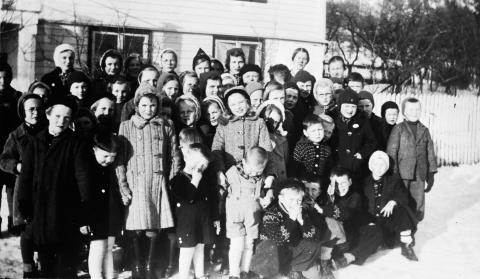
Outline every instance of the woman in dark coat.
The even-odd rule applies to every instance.
[[[121,75],[122,70],[123,66],[123,58],[119,51],[113,49],[109,49],[101,56],[100,61],[100,71],[99,76],[94,79],[92,84],[93,92],[93,98],[104,95],[109,92],[110,87],[113,82],[117,77]]]
[[[43,277],[76,277],[76,270],[79,228],[84,234],[88,233],[88,224],[90,217],[88,204],[91,199],[92,172],[90,163],[92,159],[87,145],[77,138],[69,128],[73,112],[75,111],[75,101],[69,97],[64,97],[55,100],[51,103],[46,112],[49,124],[47,129],[40,131],[27,146],[23,157],[21,174],[20,174],[18,195],[19,209],[23,217],[31,222],[34,245],[38,248]]]

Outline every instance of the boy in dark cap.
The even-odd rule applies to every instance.
[[[389,138],[384,138],[383,132],[383,128],[382,119],[373,113],[373,109],[375,104],[373,96],[370,92],[366,91],[361,91],[357,94],[359,94],[359,99],[358,110],[363,111],[370,124],[371,127],[377,141],[377,149],[384,151],[386,147],[386,143]]]
[[[242,84],[246,86],[248,83],[253,82],[262,82],[263,80],[262,70],[261,69],[258,65],[254,64],[245,64],[241,69],[239,74],[241,79]]]

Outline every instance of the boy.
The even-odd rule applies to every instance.
[[[384,138],[383,133],[383,128],[382,119],[373,113],[373,109],[375,104],[373,96],[370,92],[366,91],[361,91],[357,94],[359,94],[359,98],[358,109],[364,113],[369,122],[375,137],[377,141],[377,149],[384,151],[386,147],[386,142],[389,138]]]
[[[391,101],[388,101],[383,104],[381,108],[381,112],[383,131],[383,136],[388,142],[389,137],[394,126],[396,125],[400,111],[398,106],[395,102]],[[386,149],[386,144],[385,147]]]
[[[67,75],[66,80],[66,86],[68,93],[76,97],[78,101],[79,107],[87,107],[89,104],[89,98],[91,97],[89,93],[89,89],[90,81],[88,77],[82,72],[78,71],[73,71]]]
[[[323,121],[318,115],[310,114],[303,120],[303,131],[304,137],[296,145],[294,149],[293,156],[294,162],[292,166],[291,174],[298,175],[301,177],[314,178],[312,177],[323,179],[327,172],[327,168],[329,165],[331,152],[331,148],[323,143],[324,133]]]
[[[348,87],[339,94],[338,102],[339,114],[334,118],[335,124],[335,128],[331,140],[331,146],[335,151],[334,155],[337,166],[351,170],[355,187],[364,175],[366,168],[366,160],[375,149],[377,144],[369,123],[364,115],[357,112],[358,94]]]
[[[115,95],[115,127],[119,127],[121,120],[121,113],[124,105],[127,101],[127,97],[131,96],[131,86],[129,82],[124,78],[122,77],[117,77],[113,82],[111,86],[111,90],[114,97]]]
[[[239,75],[240,73],[241,80],[243,85],[245,86],[248,84],[252,82],[261,82],[263,81],[262,72],[261,68],[258,65],[254,64],[245,64],[241,69]]]
[[[261,83],[257,82],[251,82],[246,85],[245,89],[248,94],[250,97],[251,104],[253,112],[254,110],[255,112],[262,103],[263,103],[263,87]]]
[[[364,85],[364,81],[363,76],[359,73],[357,72],[353,72],[349,75],[348,80],[348,87],[350,88],[357,93],[358,93],[363,90]]]
[[[387,146],[387,153],[393,160],[393,169],[395,173],[399,173],[412,197],[414,201],[411,205],[411,209],[415,211],[419,221],[423,220],[425,208],[425,193],[430,191],[434,182],[434,175],[437,171],[436,159],[433,142],[428,128],[423,125],[419,120],[421,112],[421,103],[417,98],[409,97],[402,102],[402,110],[405,120],[394,127],[389,138]]]
[[[265,177],[263,173],[267,163],[268,158],[268,154],[266,150],[260,147],[251,147],[242,162],[230,168],[226,173],[227,183],[227,197],[225,206],[226,212],[226,224],[227,236],[230,240],[229,260],[230,274],[230,278],[245,278],[249,271],[253,250],[253,241],[258,238],[258,227],[261,217],[261,208],[267,207],[271,201],[269,197],[260,198],[264,185]]]
[[[300,93],[304,99],[305,98],[312,94],[312,90],[316,80],[314,76],[313,76],[308,72],[304,70],[299,70],[296,74],[293,80],[297,85],[299,88],[301,92]]]

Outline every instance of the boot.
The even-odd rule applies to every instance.
[[[149,248],[147,260],[145,267],[145,278],[148,279],[157,279],[155,271],[154,263],[153,263],[155,247],[156,243],[157,235],[151,235],[153,236],[148,236],[149,242]]]
[[[343,268],[349,265],[348,261],[347,260],[344,256],[342,256],[331,260],[331,265],[334,270],[338,270]]]
[[[335,277],[333,274],[332,269],[330,264],[330,260],[320,260],[321,276],[322,279],[324,278],[327,279],[335,279]]]
[[[401,254],[405,257],[411,261],[418,261],[418,259],[413,249],[413,247],[412,243],[409,244],[403,243],[401,245]]]
[[[142,270],[140,264],[140,250],[139,235],[135,233],[132,237],[133,248],[134,256],[132,270],[132,279],[142,279],[144,278]]]

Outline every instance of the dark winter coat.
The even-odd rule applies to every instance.
[[[54,98],[67,95],[70,94],[70,88],[66,88],[66,77],[69,73],[63,74],[62,75],[62,71],[60,67],[56,67],[55,69],[41,77],[40,81],[43,82],[48,85],[51,89],[52,94],[51,98]],[[72,72],[75,71],[74,69]]]
[[[336,165],[348,169],[354,173],[361,171],[366,165],[370,156],[377,146],[377,142],[371,128],[370,124],[364,115],[357,112],[347,123],[343,121],[340,112],[334,120],[335,126],[332,136],[330,140],[333,151],[333,157]],[[353,156],[360,152],[362,159],[358,159]]]
[[[437,165],[433,142],[429,130],[420,122],[417,123],[417,128],[416,135],[414,135],[412,130],[406,121],[403,121],[395,126],[391,132],[387,146],[387,153],[393,160],[393,169],[395,173],[399,173],[401,178],[405,180],[415,180],[417,172],[419,176],[424,182],[427,178],[427,174],[437,172]]]
[[[372,112],[371,116],[368,119],[371,128],[375,138],[377,142],[377,146],[376,150],[380,150],[385,151],[388,138],[385,138],[384,134],[383,125],[383,119],[379,117]]]
[[[19,180],[18,178],[19,174],[17,170],[17,164],[22,162],[23,153],[27,145],[39,131],[38,129],[33,129],[29,127],[24,123],[19,126],[15,130],[11,132],[6,142],[4,147],[3,152],[0,156],[0,168],[2,171],[18,176],[15,182],[14,195],[13,208],[13,212],[12,216],[14,225],[19,225],[24,224],[25,218],[22,217],[18,209],[18,188]]]
[[[4,146],[8,137],[10,133],[18,127],[22,123],[17,113],[17,104],[20,97],[21,93],[12,88],[13,87],[7,86],[0,94],[0,149]],[[5,185],[13,186],[15,177],[9,173],[3,172],[5,171],[0,171],[0,185],[7,184]]]
[[[62,245],[68,243],[78,232],[80,227],[89,223],[91,216],[88,205],[91,200],[92,171],[91,160],[92,153],[88,146],[75,136],[73,132],[68,129],[53,139],[46,128],[35,136],[25,149],[22,164],[22,170],[19,180],[18,198],[20,213],[27,219],[31,219],[34,243],[39,246]]]

